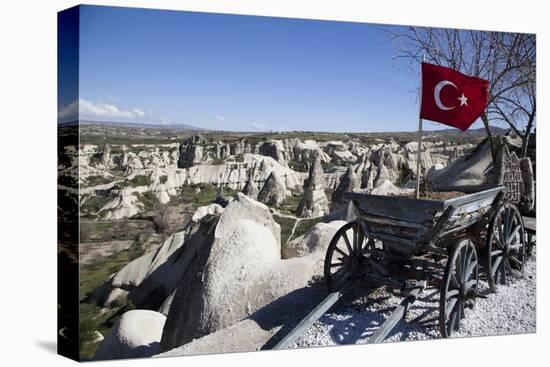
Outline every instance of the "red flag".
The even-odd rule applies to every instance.
[[[468,129],[473,123],[483,112],[487,105],[489,81],[465,75],[453,69],[426,63],[422,63],[422,101],[420,114],[420,118],[426,119],[438,122],[458,128],[464,131]]]

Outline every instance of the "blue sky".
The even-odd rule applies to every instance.
[[[416,89],[420,80],[405,66],[390,60],[398,52],[381,25],[263,17],[106,7],[82,6],[80,18],[80,118],[93,120],[168,123],[183,123],[211,129],[252,131],[273,130],[353,131],[411,131],[416,129],[418,112]],[[65,99],[60,98],[60,110],[66,117],[72,109]],[[438,124],[426,122],[426,129],[443,128]]]

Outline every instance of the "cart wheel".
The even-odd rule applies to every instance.
[[[328,247],[324,264],[324,275],[327,286],[330,292],[340,289],[351,276],[356,274],[368,255],[370,246],[367,235],[363,229],[362,224],[356,220],[346,224],[338,230],[332,239]]]
[[[507,202],[501,205],[492,218],[488,228],[485,253],[486,257],[486,274],[488,283],[491,291],[496,292],[497,288],[497,284],[506,284],[506,276],[513,274],[514,271],[522,272],[525,258],[525,240],[523,220],[519,211],[514,204]]]
[[[461,319],[465,317],[465,308],[473,308],[475,304],[475,300],[478,284],[478,257],[476,248],[471,240],[467,239],[463,239],[455,245],[447,262],[442,282],[440,295],[439,324],[441,335],[445,338],[451,337],[453,331],[459,329]]]

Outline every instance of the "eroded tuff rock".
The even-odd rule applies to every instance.
[[[119,318],[110,331],[100,344],[93,358],[100,360],[106,359],[139,358],[149,357],[158,353],[162,331],[166,318],[163,314],[154,311],[146,310],[132,310],[126,312]]]
[[[277,205],[283,202],[287,195],[287,190],[284,184],[275,172],[271,172],[270,176],[268,178],[265,182],[262,188],[258,194],[258,201],[268,205]]]
[[[249,176],[247,181],[244,187],[242,192],[249,197],[255,200],[257,199],[259,192],[256,182],[254,182],[254,175],[252,172]]]
[[[154,309],[159,309],[176,288],[182,276],[191,264],[199,249],[211,238],[217,217],[207,216],[196,222],[192,222],[184,231],[173,234],[158,248],[143,255],[127,264],[119,271],[113,275],[101,286],[92,293],[90,300],[103,307],[114,307],[130,299],[136,306]]]
[[[103,165],[107,168],[109,167],[111,162],[111,158],[110,154],[111,152],[111,148],[109,144],[105,143],[103,147],[101,158],[101,161]]]
[[[331,240],[334,236],[337,230],[347,223],[347,221],[337,220],[327,223],[319,223],[312,227],[310,231],[305,234],[298,237],[286,244],[282,250],[282,257],[285,259],[289,259],[295,257],[307,256],[313,253],[319,253],[320,257],[324,257],[329,244]]]
[[[281,261],[280,227],[273,219],[269,210],[266,206],[249,198],[242,193],[238,193],[235,200],[226,207],[220,217],[216,227],[213,240],[208,242],[181,279],[168,313],[161,342],[161,352],[187,343],[195,339],[232,325],[270,303],[296,289],[304,288],[314,274],[320,274],[322,264],[317,257],[308,256]]]
[[[360,181],[353,169],[352,166],[349,166],[345,174],[341,177],[340,182],[338,186],[332,195],[332,211],[341,208],[345,203],[343,197],[346,192],[354,192],[352,191],[360,187]]]
[[[325,180],[320,158],[318,155],[309,169],[309,175],[304,183],[303,196],[297,208],[296,216],[304,218],[322,216],[328,214],[330,210],[327,197],[324,190],[325,188]]]

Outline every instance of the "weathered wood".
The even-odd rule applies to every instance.
[[[414,240],[383,233],[373,232],[371,231],[368,235],[376,239],[400,243],[405,245],[412,246],[414,245]]]
[[[284,337],[280,342],[275,345],[274,350],[284,349],[290,346],[306,331],[326,312],[341,298],[343,293],[342,294],[343,290],[332,292],[308,314],[305,318],[301,320],[299,324]]]
[[[386,217],[381,217],[367,214],[362,216],[363,219],[370,223],[385,224],[395,226],[410,228],[417,229],[424,228],[424,226],[420,224],[412,222],[399,220]]]
[[[385,321],[367,341],[367,343],[377,343],[382,342],[393,329],[401,319],[405,316],[409,306],[413,303],[422,292],[426,285],[426,281],[421,281],[418,287],[412,290],[409,294],[409,296],[402,301]]]
[[[535,201],[535,190],[534,175],[530,158],[527,157],[520,159],[520,166],[523,182],[524,188],[523,193],[523,197],[521,203],[521,210],[523,213],[527,213],[533,210]]]
[[[478,192],[451,199],[444,201],[444,207],[451,205],[458,209],[461,206],[487,198],[495,198],[498,193],[504,190],[504,186],[496,186],[498,187],[493,186],[493,188]]]
[[[524,223],[524,227],[526,231],[530,231],[531,232],[536,233],[536,218],[523,216],[522,217]]]
[[[417,208],[421,210],[443,210],[444,208],[441,201],[422,199],[417,199],[401,196],[393,196],[379,195],[356,193],[345,193],[344,198],[361,203],[367,201],[374,206],[379,203],[393,207],[410,208]]]
[[[419,233],[418,239],[416,240],[416,244],[430,244],[437,239],[439,233],[443,226],[447,224],[449,218],[453,215],[455,208],[450,204],[445,210],[439,218],[433,227],[427,229],[426,231]]]

